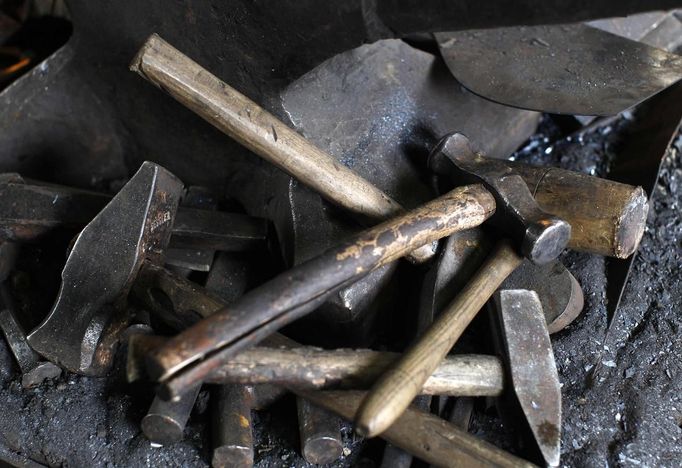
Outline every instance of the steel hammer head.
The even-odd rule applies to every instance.
[[[156,164],[145,162],[134,176],[89,224],[78,235],[62,272],[62,282],[57,299],[49,315],[28,337],[29,343],[41,355],[73,372],[85,374],[98,374],[105,370],[108,363],[97,362],[96,353],[102,335],[115,313],[119,311],[133,281],[144,260],[160,264],[163,259],[163,252],[168,243],[182,188],[181,182],[172,174]]]
[[[459,133],[452,133],[442,138],[429,157],[429,166],[439,173],[450,173],[463,183],[482,183],[496,199],[496,211],[491,220],[496,226],[504,230],[520,247],[520,253],[536,264],[545,264],[556,258],[568,244],[572,228],[567,222],[540,209],[523,179],[511,168],[500,161],[486,158],[473,150],[467,137]]]

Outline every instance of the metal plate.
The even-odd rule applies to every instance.
[[[455,77],[472,91],[495,101],[517,107],[561,114],[600,115],[612,115],[636,105],[682,78],[682,57],[581,24],[568,25],[504,28],[435,34],[442,54]]]

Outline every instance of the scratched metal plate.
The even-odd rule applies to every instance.
[[[639,103],[676,82],[682,78],[682,57],[581,24],[571,25],[520,27],[442,33],[435,34],[444,58],[454,76],[471,91],[494,101],[517,107],[561,114],[596,115],[614,115]]]

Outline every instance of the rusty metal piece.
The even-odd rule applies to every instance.
[[[28,337],[31,347],[46,358],[74,372],[86,374],[103,373],[111,362],[97,362],[96,355],[104,331],[116,316],[122,316],[122,304],[135,277],[144,262],[159,263],[163,261],[163,251],[169,240],[172,223],[183,185],[169,172],[154,163],[145,163],[113,199],[79,234],[63,270],[61,288],[55,304],[47,317]]]
[[[437,466],[452,467],[463,466],[482,467],[486,466],[507,467],[530,467],[534,465],[464,432],[438,417],[409,407],[382,435],[385,440],[427,462]],[[316,404],[338,414],[348,420],[352,420],[365,396],[365,392],[339,391],[320,391],[316,392],[295,390],[295,392]]]
[[[501,289],[525,289],[534,291],[538,294],[547,325],[548,332],[552,334],[564,329],[577,318],[583,309],[584,301],[582,289],[577,281],[561,262],[555,261],[545,265],[536,265],[525,260],[503,283]]]
[[[542,307],[537,292],[520,289],[501,289],[494,297],[501,330],[501,336],[508,365],[510,384],[509,389],[513,394],[523,413],[524,418],[514,418],[515,421],[526,421],[545,462],[551,466],[558,466],[560,457],[561,411],[561,390],[557,369]]]
[[[111,200],[110,196],[100,193],[56,185],[27,183],[17,174],[8,174],[0,182],[0,236],[4,239],[16,241],[31,242],[37,241],[52,230],[62,227],[81,228],[92,220]],[[236,251],[263,246],[267,233],[267,220],[234,213],[229,213],[213,210],[182,207],[177,210],[177,214],[173,220],[170,246],[178,248],[196,248],[229,251]]]
[[[308,463],[317,464],[325,464],[332,463],[343,455],[343,445],[339,434],[340,422],[337,416],[312,404],[304,399],[300,399],[297,403],[301,449],[301,453]]]
[[[149,410],[142,420],[141,425],[142,433],[153,443],[161,445],[169,445],[182,440],[185,427],[195,403],[201,389],[201,385],[197,385],[176,401],[165,401],[156,396]]]
[[[468,138],[459,133],[452,133],[442,138],[429,158],[432,165],[444,160],[450,161],[454,176],[460,183],[483,183],[495,197],[497,209],[490,221],[499,228],[504,230],[519,247],[521,254],[536,264],[545,264],[557,258],[567,245],[571,235],[571,225],[565,221],[542,210],[535,201],[531,192],[521,176],[502,162],[485,158],[473,151]]]
[[[238,385],[220,385],[215,392],[215,415],[213,429],[213,453],[211,463],[213,467],[227,468],[232,467],[248,467],[253,466],[254,451],[253,446],[251,411],[254,401],[253,390],[250,386]]]
[[[489,99],[511,106],[553,113],[577,115],[613,115],[636,105],[673,84],[682,78],[682,59],[676,55],[582,24],[504,28],[443,33],[437,33],[436,37],[446,62],[455,77],[470,90]]]
[[[166,396],[171,397],[179,393],[191,382],[204,379],[219,366],[220,361],[249,345],[255,344],[282,326],[308,313],[329,297],[331,293],[376,269],[397,259],[414,249],[457,231],[473,227],[482,223],[494,210],[494,201],[491,195],[479,185],[461,187],[412,211],[364,232],[337,247],[282,274],[248,293],[230,307],[213,314],[177,336],[150,356],[150,372],[162,382],[162,390]]]

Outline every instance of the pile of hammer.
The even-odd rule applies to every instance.
[[[21,369],[23,386],[33,387],[66,371],[92,376],[109,373],[119,345],[125,342],[128,381],[155,384],[158,393],[140,428],[154,444],[167,445],[180,440],[202,386],[211,386],[213,402],[213,466],[252,466],[254,461],[251,414],[290,392],[296,395],[302,456],[310,463],[332,463],[345,454],[337,416],[354,422],[356,434],[388,440],[382,466],[409,466],[413,456],[436,466],[559,466],[561,431],[561,387],[549,337],[577,320],[584,306],[581,286],[558,258],[566,248],[625,260],[635,253],[644,232],[649,204],[644,188],[558,168],[532,166],[486,155],[480,144],[453,127],[439,136],[425,163],[441,196],[408,210],[376,186],[161,39],[152,34],[132,61],[131,69],[232,138],[311,189],[360,226],[366,226],[320,253],[300,257],[276,276],[252,272],[253,265],[278,254],[283,240],[273,233],[272,220],[219,210],[211,194],[197,187],[184,187],[180,179],[160,165],[146,161],[114,196],[34,181],[13,172],[0,178],[2,329]],[[421,304],[395,304],[415,311],[411,344],[400,353],[368,349],[372,337],[349,337],[345,343],[367,342],[367,348],[321,349],[278,332],[332,301],[363,301],[361,282],[372,274],[378,283],[401,257],[412,264],[421,282]],[[537,86],[535,95],[523,95],[506,80],[507,88],[472,75],[478,70],[458,63],[473,60],[481,43],[514,41],[512,31],[488,39],[468,32],[435,36],[446,60],[459,81],[486,97],[515,106],[570,114],[613,115],[647,98],[681,78],[681,64],[658,56],[659,82],[641,79],[637,91],[619,99],[575,94],[572,102],[548,102],[547,87]],[[37,242],[49,232],[64,228],[77,230],[61,274],[61,287],[50,313],[27,335],[18,321],[7,281],[22,243]],[[516,456],[467,433],[474,397],[496,398],[507,420],[519,430]],[[472,347],[481,354],[449,354],[478,313],[489,315],[485,341]],[[376,61],[408,46],[391,43],[371,46]],[[284,99],[294,122],[304,126],[302,112],[296,113],[296,87]],[[585,25],[561,29],[562,36],[584,34]],[[516,117],[537,123],[537,113],[517,110]],[[303,212],[295,228],[315,230]],[[497,153],[511,150],[502,143],[485,150]],[[551,40],[551,32],[541,30],[540,45]],[[481,54],[503,69],[502,58]],[[403,71],[388,68],[384,72],[394,78]],[[314,327],[333,326],[316,317]],[[343,302],[336,309],[353,309]]]

